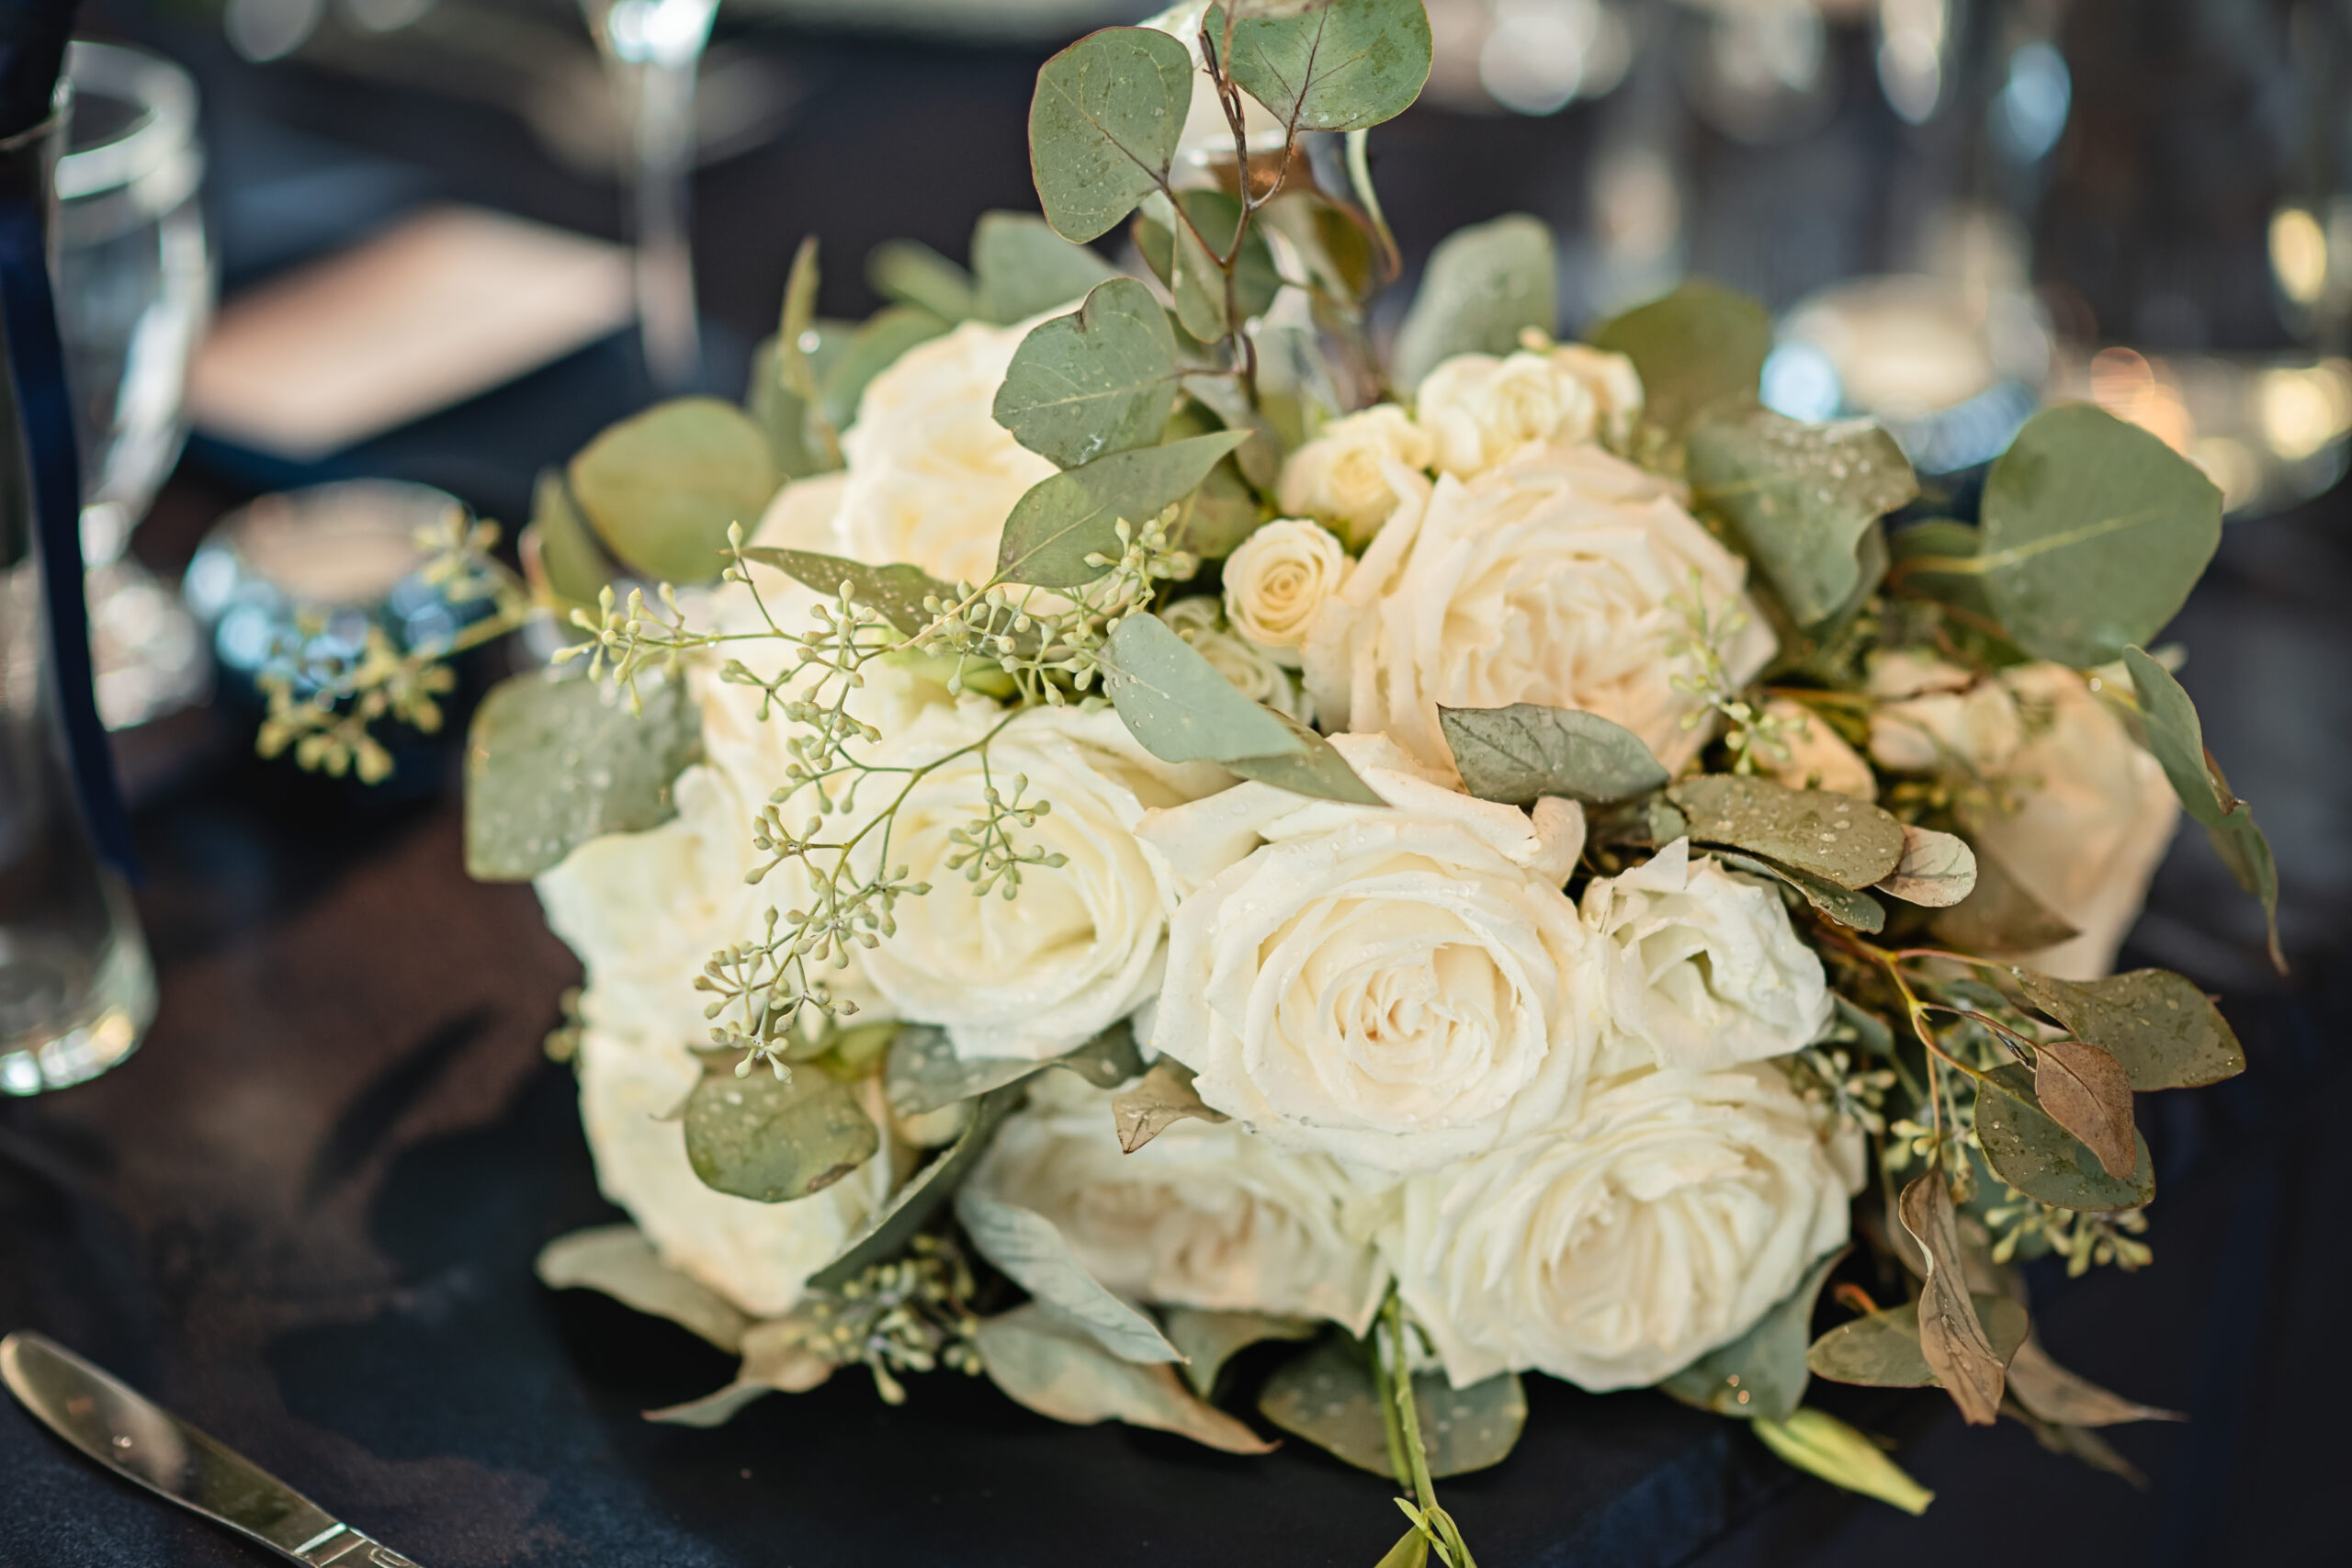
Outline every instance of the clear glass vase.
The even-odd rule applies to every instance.
[[[153,971],[121,877],[100,861],[79,801],[61,717],[60,679],[43,586],[40,529],[36,525],[28,445],[14,382],[0,378],[0,1093],[23,1096],[85,1081],[121,1061],[136,1048],[155,1010]],[[53,175],[66,118],[62,112],[29,130],[0,141],[0,200],[53,211]]]

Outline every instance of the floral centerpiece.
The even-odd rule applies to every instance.
[[[531,879],[587,976],[552,1048],[574,1062],[601,1185],[636,1223],[556,1242],[540,1270],[679,1321],[743,1359],[731,1385],[656,1418],[702,1424],[858,1365],[896,1402],[910,1373],[958,1369],[1062,1421],[1126,1420],[1247,1454],[1282,1429],[1400,1483],[1409,1528],[1388,1562],[1471,1561],[1433,1481],[1503,1460],[1524,1421],[1523,1373],[1600,1391],[1650,1387],[1746,1422],[1790,1462],[1914,1511],[1928,1498],[1871,1441],[1802,1401],[1809,1378],[1945,1389],[1971,1423],[2010,1412],[2062,1448],[2110,1460],[2096,1427],[2159,1415],[2065,1372],[2030,1337],[2020,1259],[2138,1267],[2153,1180],[2132,1098],[2240,1071],[2240,1049],[2211,1001],[2177,975],[2109,971],[2183,807],[2268,906],[2276,877],[2249,807],[2230,794],[2156,637],[2217,546],[2218,492],[2156,438],[2086,406],[2044,410],[1988,469],[1973,522],[1936,514],[1894,441],[1869,423],[1801,425],[1756,405],[1770,320],[1756,303],[1700,282],[1561,341],[1547,231],[1508,217],[1439,245],[1391,342],[1375,344],[1366,307],[1396,257],[1371,182],[1365,132],[1413,101],[1430,59],[1419,0],[1258,0],[1094,33],[1044,65],[1029,128],[1043,219],[989,214],[964,266],[907,243],[877,251],[869,276],[896,302],[862,325],[817,319],[815,246],[803,246],[745,406],[684,399],[619,424],[544,480],[515,579],[478,526],[444,540],[443,574],[508,623],[551,605],[576,640],[486,700],[469,748],[469,854],[478,875]],[[266,742],[368,768],[374,717],[433,718],[431,659],[386,652],[281,684]],[[1295,1340],[1245,1416],[1219,1401],[1238,1349]],[[1822,1296],[1858,1239],[1881,1258]]]

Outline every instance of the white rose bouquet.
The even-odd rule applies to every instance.
[[[862,325],[816,319],[814,244],[803,248],[745,408],[690,398],[616,425],[543,483],[516,580],[490,558],[485,527],[451,535],[442,570],[510,620],[527,598],[576,628],[556,671],[515,677],[481,705],[469,746],[469,855],[478,875],[533,879],[587,978],[554,1049],[574,1062],[603,1185],[636,1223],[554,1243],[541,1272],[677,1319],[743,1358],[735,1383],[661,1418],[706,1423],[855,1363],[895,1402],[911,1373],[955,1368],[1064,1421],[1127,1420],[1250,1453],[1277,1427],[1398,1482],[1411,1527],[1389,1562],[1471,1562],[1433,1481],[1504,1460],[1525,1418],[1522,1373],[1606,1390],[1651,1386],[1738,1419],[1794,1464],[1916,1511],[1927,1496],[1871,1442],[1803,1400],[1809,1378],[1946,1389],[1972,1423],[2008,1411],[2079,1452],[2095,1426],[2158,1414],[2092,1387],[2028,1345],[2021,1261],[2138,1267],[2153,1180],[2133,1095],[2214,1082],[2244,1061],[2214,1005],[2179,976],[2109,966],[2184,806],[2267,908],[2276,874],[2250,807],[2229,792],[2155,638],[2217,546],[2218,492],[2157,439],[2086,406],[2044,410],[1990,468],[1973,521],[1922,517],[1903,451],[1869,423],[1797,424],[1756,405],[1770,320],[1757,304],[1700,282],[1560,341],[1549,235],[1510,217],[1439,245],[1392,344],[1374,344],[1365,305],[1396,255],[1370,183],[1364,132],[1413,101],[1430,57],[1419,0],[1192,8],[1085,38],[1042,68],[1029,132],[1043,219],[990,214],[965,267],[908,243],[877,251],[869,276],[898,301]],[[429,716],[430,669],[384,659],[286,688],[267,739],[330,765],[364,761],[368,719]],[[1887,1258],[1823,1292],[1858,1234]]]

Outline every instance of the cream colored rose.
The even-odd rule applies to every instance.
[[[2076,671],[2051,662],[2008,669],[1962,692],[1935,691],[1883,706],[1873,720],[1871,752],[1883,765],[1899,770],[1954,772],[1965,780],[1965,830],[1975,848],[2081,934],[2033,953],[2006,955],[2063,978],[2092,979],[2109,973],[2178,822],[2178,805],[2162,770]]]
[[[1303,723],[1312,723],[1314,711],[1295,674],[1278,661],[1272,651],[1236,632],[1227,622],[1216,599],[1204,595],[1176,601],[1159,612],[1160,618],[1244,694]]]
[[[848,475],[842,497],[842,520],[848,550],[855,558],[874,564],[910,563],[944,581],[984,583],[994,571],[1002,525],[1024,491],[1057,470],[1048,459],[1022,446],[992,416],[993,400],[1029,323],[1003,326],[968,322],[909,350],[867,385],[854,423],[841,440]]]
[[[1876,777],[1868,762],[1821,716],[1788,698],[1772,698],[1764,704],[1765,716],[1779,722],[1778,741],[1784,750],[1774,751],[1759,746],[1757,754],[1764,771],[1777,782],[1792,788],[1824,790],[1873,802],[1877,795]]]
[[[1688,839],[1678,839],[1642,866],[1589,885],[1581,905],[1585,920],[1616,950],[1611,1015],[1628,1038],[1645,1049],[1657,1066],[1703,1073],[1785,1055],[1817,1040],[1831,1019],[1832,1003],[1820,958],[1797,936],[1778,892],[1760,881],[1727,871],[1711,856],[1691,857]]]
[[[1229,623],[1245,637],[1294,663],[1317,610],[1341,585],[1353,564],[1339,538],[1311,520],[1278,519],[1261,525],[1228,558],[1223,572],[1225,611]]]
[[[1415,476],[1430,466],[1434,448],[1430,437],[1397,405],[1380,404],[1329,423],[1285,460],[1276,492],[1284,513],[1324,520],[1353,546],[1367,543],[1405,497],[1419,489]]]
[[[1621,440],[1640,411],[1642,393],[1630,360],[1576,344],[1544,352],[1522,351],[1502,357],[1480,354],[1461,355],[1440,363],[1423,380],[1416,394],[1415,419],[1430,438],[1436,468],[1466,479],[1510,458],[1532,443],[1588,443],[1605,432]]]
[[[1110,1092],[1094,1089],[1069,1073],[1049,1072],[1034,1081],[1029,1106],[1006,1122],[971,1180],[984,1193],[1037,1211],[1054,1222],[1091,1273],[1112,1290],[1143,1301],[1215,1310],[1250,1311],[1334,1319],[1363,1334],[1385,1292],[1387,1276],[1370,1247],[1342,1225],[1342,1212],[1357,1190],[1335,1162],[1317,1155],[1282,1152],[1236,1123],[1181,1120],[1131,1155],[1122,1153],[1114,1134]]]
[[[896,800],[899,808],[886,841],[868,836],[852,861],[861,877],[905,868],[908,882],[929,885],[929,894],[898,900],[895,931],[862,954],[862,973],[900,1017],[944,1026],[962,1056],[1044,1058],[1078,1045],[1132,1011],[1159,987],[1167,920],[1177,898],[1165,863],[1133,832],[1147,808],[1175,807],[1225,786],[1230,776],[1211,764],[1166,764],[1141,749],[1111,709],[1035,708],[1014,715],[978,700],[932,709],[874,750],[876,769],[929,769],[915,780],[884,771],[861,784],[855,809],[841,818],[844,838]],[[993,787],[1005,801],[1050,806],[1032,825],[1005,824],[1016,852],[1063,856],[1061,866],[1023,865],[1017,897],[975,897],[965,861]]]
[[[1427,1329],[1455,1387],[1509,1370],[1544,1371],[1596,1392],[1650,1385],[1743,1333],[1793,1287],[1809,1263],[1848,1238],[1848,1173],[1859,1168],[1851,1131],[1825,1134],[1817,1117],[1772,1066],[1708,1073],[1644,1069],[1592,1085],[1580,1116],[1453,1167],[1409,1178],[1391,1199],[1377,1241],[1412,1316]]]
[[[1387,733],[1426,765],[1452,773],[1452,758],[1439,724],[1439,705],[1487,707],[1526,702],[1592,711],[1635,732],[1669,769],[1679,769],[1703,746],[1709,731],[1684,722],[1700,712],[1697,698],[1675,683],[1695,671],[1688,644],[1693,614],[1702,606],[1718,632],[1718,651],[1733,682],[1752,678],[1776,647],[1744,592],[1745,563],[1709,536],[1654,478],[1593,446],[1555,446],[1535,450],[1467,482],[1442,478],[1427,498],[1400,507],[1344,584],[1317,615],[1303,650],[1306,685],[1327,727]]]
[[[800,1200],[770,1204],[723,1194],[704,1185],[688,1162],[679,1111],[701,1069],[681,1043],[640,1044],[591,1027],[582,1036],[578,1057],[582,1120],[604,1195],[628,1212],[666,1263],[718,1292],[754,1316],[771,1317],[787,1311],[802,1297],[807,1277],[836,1257],[888,1201],[893,1163],[886,1150],[841,1180]]]
[[[1459,794],[1419,773],[1405,754],[1378,737],[1340,735],[1332,740],[1386,807],[1314,801],[1255,782],[1186,807],[1149,814],[1137,832],[1164,853],[1188,892],[1171,922],[1167,975],[1149,1038],[1152,1047],[1196,1069],[1199,1096],[1284,1150],[1322,1153],[1383,1170],[1420,1169],[1468,1156],[1544,1124],[1575,1103],[1600,1036],[1607,987],[1600,946],[1560,889],[1582,845],[1582,815],[1562,802],[1538,818]]]

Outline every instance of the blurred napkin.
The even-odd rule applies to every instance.
[[[493,388],[627,325],[634,316],[629,253],[621,246],[481,209],[443,205],[419,213],[346,250],[236,296],[221,311],[191,371],[188,403],[192,423],[206,434],[297,461],[320,458]]]

